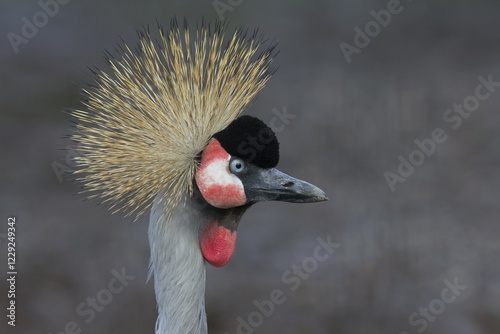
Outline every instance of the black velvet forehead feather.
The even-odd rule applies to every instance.
[[[225,129],[213,136],[220,142],[222,146],[230,155],[235,156],[252,163],[262,168],[273,168],[278,164],[279,158],[279,143],[273,130],[262,121],[255,117],[246,115],[240,117],[235,120]]]

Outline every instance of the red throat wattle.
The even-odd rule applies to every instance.
[[[231,231],[227,228],[223,226],[219,226],[216,220],[211,220],[203,233],[200,243],[202,253],[206,261],[213,266],[217,267],[221,267],[227,264],[231,258],[234,252],[237,233],[236,231]]]

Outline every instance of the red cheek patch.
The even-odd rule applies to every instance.
[[[220,208],[229,208],[239,206],[245,204],[246,200],[246,196],[242,196],[241,186],[236,185],[221,185],[215,184],[205,188],[202,192],[203,195],[211,205]]]
[[[211,139],[209,144],[202,154],[200,166],[195,176],[196,182],[201,193],[206,201],[213,206],[219,208],[230,208],[240,206],[246,204],[247,199],[245,194],[243,185],[238,177],[231,173],[228,166],[231,157],[224,149],[216,139]]]
[[[219,159],[224,160],[229,160],[230,156],[221,145],[219,141],[217,139],[213,138],[212,138],[202,154],[202,164],[208,164],[214,161]]]
[[[231,232],[227,227],[219,226],[216,220],[210,221],[201,238],[200,244],[202,253],[206,261],[213,266],[217,267],[221,267],[228,263],[234,252],[237,232],[235,231]]]

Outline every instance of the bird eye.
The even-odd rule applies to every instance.
[[[246,169],[246,163],[242,160],[238,158],[234,158],[230,161],[229,166],[229,168],[231,172],[235,174],[239,174],[243,173]]]

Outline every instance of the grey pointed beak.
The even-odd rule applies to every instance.
[[[290,176],[274,168],[266,169],[255,167],[244,177],[240,177],[245,187],[245,191],[249,202],[270,201],[283,201],[297,203],[307,203],[325,201],[329,199],[323,190],[309,183]]]

